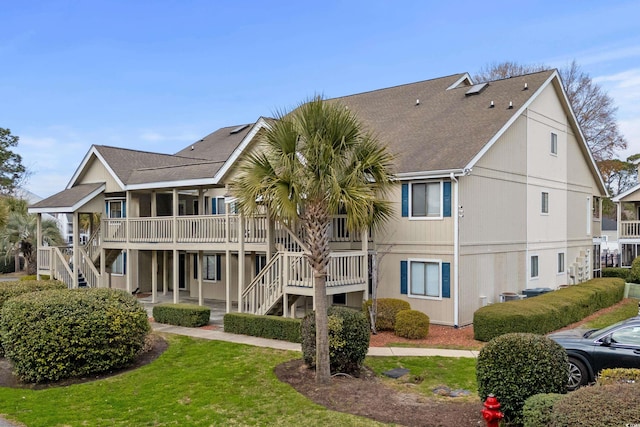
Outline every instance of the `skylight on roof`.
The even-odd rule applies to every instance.
[[[230,134],[234,134],[238,133],[243,130],[249,126],[249,124],[245,124],[245,125],[238,126],[238,127],[230,131]]]
[[[489,84],[489,83],[484,82],[486,83],[481,83],[473,85],[465,94],[465,96],[475,95],[478,94],[484,90]]]

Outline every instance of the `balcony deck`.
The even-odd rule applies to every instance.
[[[621,221],[619,229],[619,239],[640,239],[640,221]]]

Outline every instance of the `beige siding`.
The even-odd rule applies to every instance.
[[[104,182],[106,185],[105,193],[124,191],[123,190],[101,162],[93,155],[85,167],[84,171],[78,179],[76,183],[78,184],[95,183],[99,183]]]

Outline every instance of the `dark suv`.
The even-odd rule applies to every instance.
[[[640,368],[640,315],[602,329],[576,329],[549,334],[549,338],[553,339],[566,349],[569,359],[569,371],[568,390],[573,391],[579,387],[595,380],[596,375],[604,368]]]

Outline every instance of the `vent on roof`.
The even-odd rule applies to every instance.
[[[243,130],[249,126],[249,124],[245,124],[245,125],[238,126],[238,127],[230,131],[230,134],[234,134],[238,133]]]
[[[490,84],[488,83],[482,83],[474,85],[465,93],[465,96],[475,95],[480,93]]]

